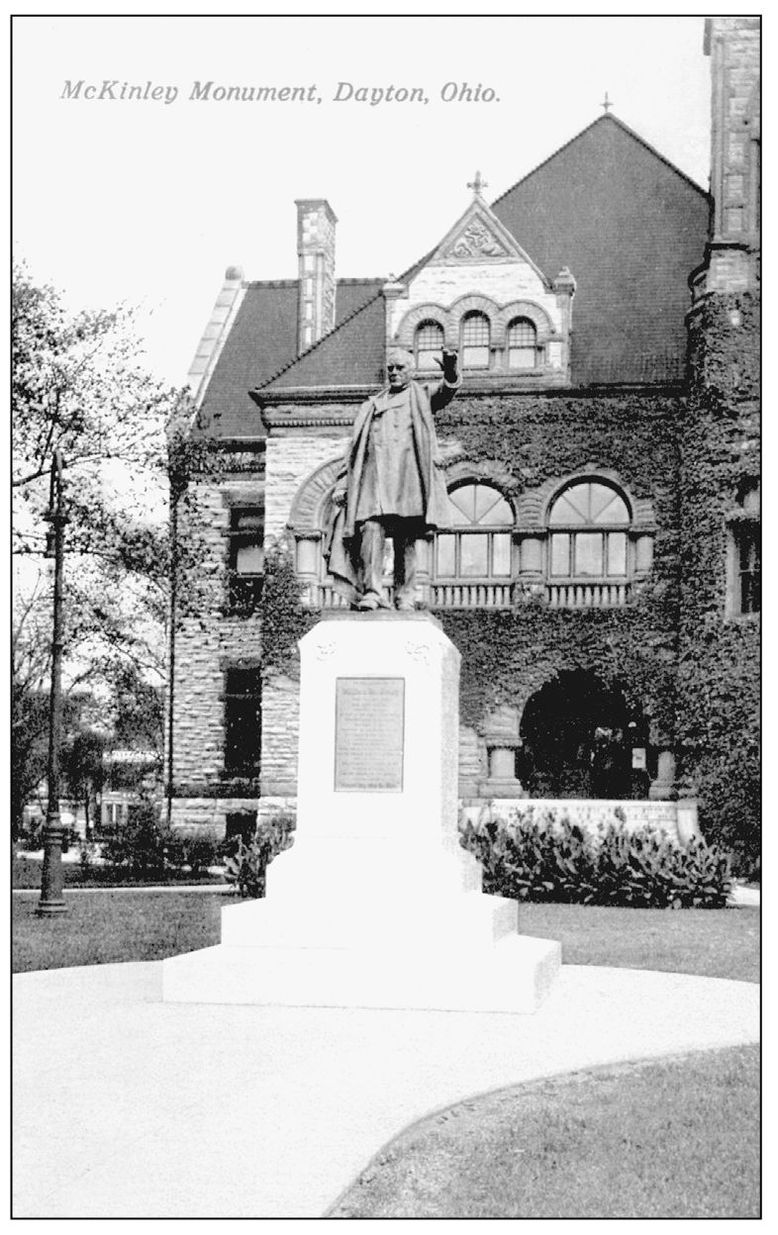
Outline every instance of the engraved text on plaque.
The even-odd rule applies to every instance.
[[[404,678],[361,677],[357,678],[338,678],[336,682],[335,765],[335,792],[401,792],[403,787]]]

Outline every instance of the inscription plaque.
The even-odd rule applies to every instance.
[[[357,678],[337,678],[336,683],[335,751],[334,787],[336,792],[401,792],[403,787],[404,703],[404,678],[361,677]]]

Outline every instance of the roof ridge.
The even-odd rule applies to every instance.
[[[438,244],[410,266],[397,277],[397,282],[403,282],[410,277],[425,265],[434,255],[437,250]]]
[[[506,197],[555,158],[592,128],[607,121],[616,124],[678,175],[686,181],[703,196],[708,197],[709,193],[640,135],[616,116],[608,113],[598,117],[565,142],[496,198],[491,205],[492,211]]]
[[[370,297],[364,302],[353,310],[328,332],[312,344],[309,348],[298,354],[290,361],[285,364],[276,372],[254,389],[262,391],[266,389],[279,379],[282,375],[291,369],[300,361],[309,356],[328,340],[337,334],[344,326],[352,321],[355,317],[381,297],[383,289],[383,281],[381,286],[374,296]]]
[[[299,286],[299,277],[294,278],[276,279],[251,279],[244,282],[245,289],[259,287],[263,288],[294,287]],[[375,283],[382,284],[387,280],[381,276],[353,276],[343,277],[339,276],[335,279],[337,283],[350,285]]]
[[[609,119],[617,124],[626,132],[668,167],[706,198],[710,196],[709,192],[673,163],[655,147],[623,121],[615,116],[606,115],[597,119]]]
[[[356,316],[378,300],[383,293],[383,288],[386,282],[392,280],[375,279],[380,283],[380,287],[376,295],[371,297],[345,317],[330,331],[324,335],[307,349],[297,355],[259,386],[255,387],[256,390],[265,390],[301,360],[309,356],[326,341],[330,339]],[[395,281],[403,283],[417,268],[421,268],[434,254],[437,246],[411,265],[397,277]],[[354,280],[355,283],[363,280]]]
[[[703,197],[707,198],[709,194],[636,132],[617,117],[607,113],[596,118],[517,181],[494,201],[488,208],[492,210],[518,187],[590,130],[606,121],[614,123],[695,189]],[[376,280],[382,284],[375,294],[353,310],[326,334],[304,351],[296,355],[255,389],[260,391],[267,389],[300,361],[308,357],[382,296],[384,281]],[[439,247],[439,243],[404,270],[394,281],[405,282],[421,269],[432,258]],[[356,278],[355,283],[364,281]],[[363,282],[373,282],[367,279]]]

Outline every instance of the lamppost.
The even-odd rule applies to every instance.
[[[62,695],[61,680],[63,640],[62,635],[62,603],[63,583],[64,527],[67,521],[63,501],[63,459],[60,451],[55,449],[51,471],[49,508],[44,517],[52,525],[47,537],[46,556],[54,560],[53,628],[49,728],[47,817],[44,835],[44,852],[40,901],[36,911],[39,916],[51,916],[67,912],[63,893],[62,851],[63,831],[60,816],[60,751],[62,720]]]

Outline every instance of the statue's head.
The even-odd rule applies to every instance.
[[[387,356],[387,372],[389,385],[392,390],[399,390],[407,386],[413,375],[415,364],[413,354],[401,348],[391,348]]]

